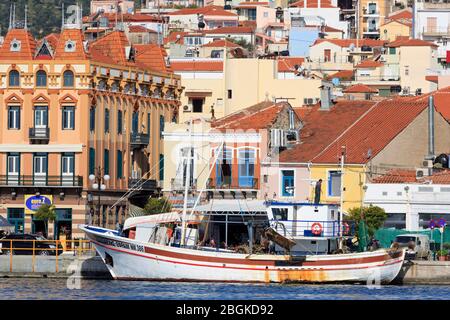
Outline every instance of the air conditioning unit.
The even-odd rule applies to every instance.
[[[429,174],[428,169],[420,168],[421,169],[416,169],[416,178],[421,178],[425,176],[428,176]]]
[[[422,166],[425,168],[432,168],[433,166],[433,161],[431,160],[424,160]]]
[[[183,108],[183,112],[192,112],[192,105],[184,105]]]

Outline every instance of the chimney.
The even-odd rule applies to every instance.
[[[331,97],[331,87],[329,84],[323,83],[322,82],[322,86],[320,88],[320,110],[330,110],[332,104]]]
[[[318,8],[321,8],[321,0],[318,0]]]
[[[435,147],[434,143],[435,138],[434,134],[435,134],[434,113],[434,99],[433,95],[430,94],[429,98],[428,99],[428,155],[426,159],[430,160],[434,160],[435,154]]]
[[[307,8],[307,0],[304,0],[304,8]]]

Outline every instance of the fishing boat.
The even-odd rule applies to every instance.
[[[318,283],[341,282],[364,283],[370,282],[384,284],[390,283],[399,273],[405,257],[405,249],[390,250],[384,249],[369,252],[338,254],[298,254],[294,252],[274,253],[241,253],[230,249],[214,248],[198,245],[198,235],[199,217],[186,222],[185,231],[185,244],[181,243],[182,231],[182,214],[175,212],[127,219],[122,232],[86,225],[80,226],[95,247],[114,279],[127,280],[190,281],[247,282],[283,283],[288,282]],[[275,240],[283,247],[283,239],[288,243],[293,241],[270,227],[267,229],[277,236]],[[295,241],[286,247],[298,245]]]
[[[343,253],[339,250],[342,244],[342,206],[289,203],[282,203],[271,201],[265,203],[267,224],[264,228],[264,236],[275,245],[275,250],[261,251],[253,250],[254,230],[250,221],[244,223],[248,226],[248,238],[241,237],[243,244],[248,246],[247,250],[237,247],[233,248],[215,245],[206,246],[200,235],[202,223],[207,225],[211,221],[195,210],[200,201],[204,187],[199,193],[188,215],[188,192],[191,162],[187,160],[185,183],[183,210],[154,215],[128,218],[124,224],[123,230],[118,231],[87,225],[79,225],[95,247],[114,279],[133,280],[244,282],[282,283],[286,282],[319,283],[346,282],[359,283],[390,283],[399,273],[405,258],[405,249],[380,249],[375,251],[351,253]],[[213,161],[215,164],[220,154],[220,150]],[[213,169],[213,165],[210,169],[210,175]],[[223,150],[223,145],[218,149]]]

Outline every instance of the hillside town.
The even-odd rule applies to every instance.
[[[138,6],[135,1],[92,0],[89,8],[62,6],[61,31],[34,38],[25,7],[23,17],[16,14],[16,5],[11,5],[8,30],[2,30],[0,45],[0,231],[22,234],[35,234],[58,241],[86,240],[87,225],[128,233],[126,237],[139,239],[139,228],[127,230],[126,219],[146,217],[153,203],[163,204],[157,213],[179,212],[204,215],[184,224],[205,226],[190,243],[230,250],[245,240],[251,250],[264,245],[265,233],[257,227],[267,220],[267,203],[271,203],[274,219],[295,221],[285,230],[310,241],[305,246],[317,253],[343,252],[343,245],[330,246],[329,238],[359,234],[359,245],[349,238],[345,248],[361,245],[361,228],[354,216],[375,208],[383,210],[384,220],[372,230],[363,251],[370,245],[389,248],[405,234],[417,245],[427,242],[426,260],[450,260],[450,233],[445,228],[450,215],[450,0],[284,0],[254,1],[226,0],[142,0]],[[314,218],[302,219],[296,216],[306,207],[325,217],[318,222]],[[54,209],[54,218],[40,218],[35,215],[42,204]],[[322,237],[328,240],[328,249],[320,249]]]

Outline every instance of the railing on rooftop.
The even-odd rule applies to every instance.
[[[250,178],[229,179],[225,179],[222,181],[218,181],[215,179],[209,178],[207,182],[207,189],[226,190],[257,190],[259,187],[258,178],[254,178],[248,177]]]

